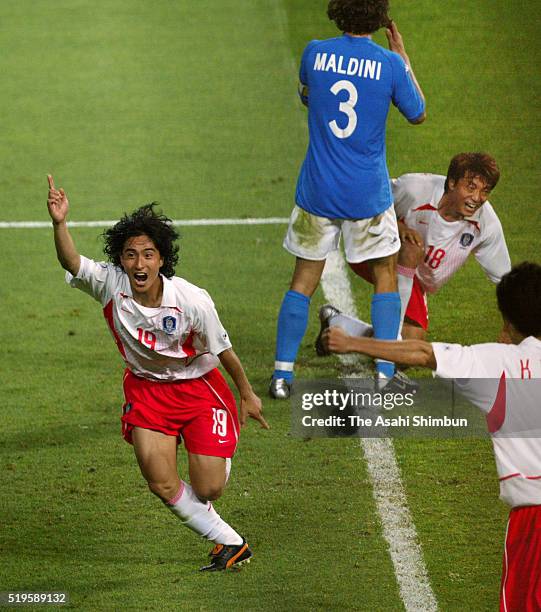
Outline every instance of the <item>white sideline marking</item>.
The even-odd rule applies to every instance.
[[[267,218],[247,218],[237,219],[233,218],[215,219],[201,219],[173,220],[172,223],[178,226],[215,226],[238,225],[264,225],[287,224],[290,219],[279,217],[269,217]],[[0,222],[0,229],[25,228],[47,228],[51,227],[51,221],[20,221],[18,222]],[[110,227],[117,223],[118,220],[81,221],[74,221],[68,222],[68,227]]]
[[[430,584],[414,524],[407,505],[407,501],[395,455],[393,443],[390,438],[361,438],[360,443],[363,450],[373,487],[373,493],[383,530],[383,534],[389,546],[389,550],[401,596],[406,611],[436,611],[438,607],[436,599]],[[335,251],[328,257],[321,282],[326,299],[345,313],[356,316],[356,309],[346,271],[344,259],[339,251]],[[338,355],[342,364],[349,368],[355,364],[356,355]],[[357,375],[366,375],[366,368],[358,361]]]

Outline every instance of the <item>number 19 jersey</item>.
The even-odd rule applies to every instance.
[[[408,120],[413,121],[424,113],[424,102],[408,73],[409,69],[399,55],[376,44],[368,37],[344,36],[321,41],[315,39],[305,48],[301,62],[300,83],[308,88],[308,103],[309,147],[297,181],[296,202],[302,208],[315,215],[328,218],[361,219],[373,217],[383,212],[393,203],[386,160],[385,125],[391,101]]]
[[[148,379],[168,382],[197,378],[209,372],[219,364],[218,354],[232,347],[228,336],[220,321],[211,298],[206,291],[178,277],[167,278],[162,276],[163,284],[162,304],[156,308],[143,307],[134,299],[127,274],[120,268],[110,263],[96,262],[81,255],[81,265],[76,277],[66,272],[66,280],[70,285],[87,293],[102,304],[104,316],[119,350],[129,370],[137,376]]]

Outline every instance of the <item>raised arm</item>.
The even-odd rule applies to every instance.
[[[391,21],[385,31],[388,42],[389,49],[401,56],[409,70],[409,74],[411,75],[411,79],[423,101],[425,101],[425,97],[413,71],[409,57],[406,52],[402,37],[394,21]],[[420,124],[426,119],[426,111],[421,114],[421,115],[409,123]]]
[[[53,177],[49,175],[47,176],[49,188],[47,203],[48,211],[53,223],[54,239],[58,259],[63,268],[75,276],[78,272],[80,267],[80,256],[69,233],[66,221],[69,209],[69,204],[67,196],[62,188],[58,189],[55,188]]]
[[[436,371],[437,364],[431,343],[419,340],[388,341],[371,338],[349,336],[340,327],[329,327],[322,335],[323,343],[328,350],[335,353],[352,353],[356,352],[368,355],[373,358],[378,358],[406,365],[425,367]]]
[[[258,421],[262,428],[268,429],[270,428],[262,413],[262,404],[260,399],[253,390],[247,378],[241,363],[235,352],[231,348],[221,352],[218,356],[221,363],[234,382],[239,392],[241,401],[240,406],[240,422],[241,426],[245,425],[248,416]]]

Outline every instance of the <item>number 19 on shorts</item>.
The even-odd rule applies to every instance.
[[[227,413],[225,409],[216,408],[212,408],[213,414],[213,428],[212,433],[221,437],[225,437],[227,434]]]

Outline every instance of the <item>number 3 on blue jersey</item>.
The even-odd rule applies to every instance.
[[[340,112],[346,114],[348,118],[348,122],[345,128],[340,128],[335,120],[329,122],[330,129],[337,138],[344,139],[352,135],[357,125],[357,115],[354,108],[358,100],[358,93],[356,88],[353,83],[347,80],[342,80],[335,83],[330,89],[331,93],[338,95],[341,91],[346,90],[350,97],[344,102],[340,102],[339,107]]]

